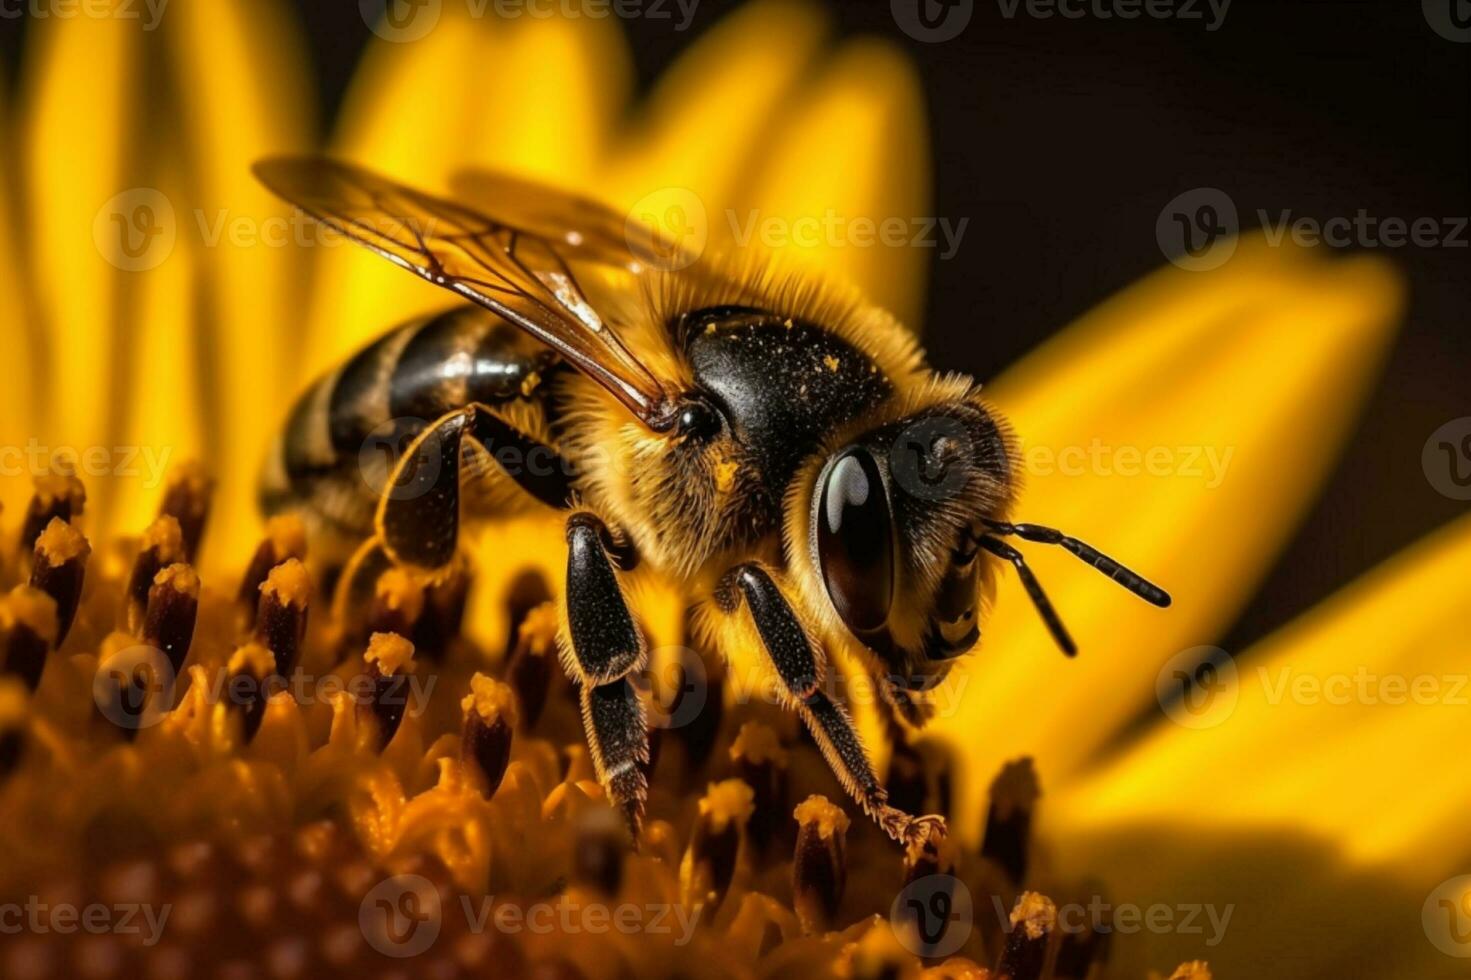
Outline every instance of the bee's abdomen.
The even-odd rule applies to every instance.
[[[261,504],[268,514],[293,507],[303,508],[335,530],[352,535],[368,532],[379,493],[392,461],[408,442],[438,417],[476,401],[493,406],[541,396],[541,380],[558,362],[555,354],[510,323],[478,306],[464,306],[402,324],[358,352],[338,369],[317,380],[299,398],[268,461],[261,485]]]

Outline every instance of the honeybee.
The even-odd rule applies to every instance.
[[[823,685],[833,656],[856,656],[896,718],[918,727],[929,712],[924,695],[980,637],[982,601],[1002,563],[1013,566],[1056,641],[1071,656],[1076,647],[1022,556],[1006,538],[1060,545],[1145,600],[1166,607],[1165,592],[1089,546],[1050,527],[1011,522],[1020,460],[1007,426],[968,376],[934,372],[903,325],[849,291],[739,261],[691,256],[678,243],[596,202],[499,175],[478,172],[456,181],[455,194],[474,208],[409,188],[354,166],[319,158],[262,160],[254,171],[269,188],[335,230],[470,302],[390,331],[309,389],[294,409],[264,483],[266,508],[301,507],[319,531],[368,540],[351,567],[406,566],[432,578],[455,562],[463,522],[541,505],[566,511],[567,572],[560,598],[559,660],[579,691],[585,731],[599,781],[637,833],[645,799],[648,746],[644,708],[631,682],[649,655],[625,582],[632,569],[678,582],[710,634],[750,638],[845,788],[888,835],[908,845],[945,833],[943,817],[912,815],[892,806],[846,709]],[[412,437],[376,493],[362,474],[361,447],[389,419]]]

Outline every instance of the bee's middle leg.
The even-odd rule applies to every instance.
[[[629,677],[647,663],[646,643],[627,604],[611,556],[619,550],[601,519],[584,509],[573,513],[565,523],[568,548],[563,627],[558,636],[561,659],[567,675],[579,684],[585,733],[599,780],[613,804],[624,811],[636,839],[647,794],[647,780],[644,769],[649,760],[649,746],[644,707]]]
[[[889,805],[886,791],[874,771],[864,745],[847,712],[821,688],[828,664],[820,645],[802,623],[767,571],[756,563],[742,563],[723,575],[715,599],[725,613],[735,613],[742,597],[771,662],[786,690],[787,700],[808,727],[833,772],[852,797],[894,840],[909,845],[946,834],[944,819],[939,815],[915,816]]]

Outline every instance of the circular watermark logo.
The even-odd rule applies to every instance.
[[[423,39],[437,24],[441,14],[442,0],[359,0],[359,11],[366,25],[380,38],[395,43],[406,43]]]
[[[709,231],[707,211],[702,200],[694,191],[680,187],[666,187],[645,195],[628,210],[625,222],[625,239],[633,255],[642,263],[652,268],[674,271],[688,267],[698,260],[706,248]]]
[[[116,652],[99,665],[93,678],[93,698],[102,716],[119,727],[128,730],[138,730],[151,727],[161,721],[172,707],[176,676],[171,663],[163,651],[151,645],[139,644]]]
[[[1422,0],[1422,7],[1426,20],[1436,33],[1447,40],[1458,43],[1471,43],[1471,0]]]
[[[398,958],[412,957],[425,952],[437,939],[442,923],[441,899],[438,889],[428,879],[416,874],[399,874],[380,882],[366,894],[360,906],[359,926],[369,945],[382,954]]]
[[[1464,875],[1444,881],[1429,894],[1422,908],[1422,923],[1426,936],[1437,949],[1449,956],[1460,958],[1471,958],[1471,875]]]
[[[177,226],[174,209],[169,199],[159,190],[147,187],[135,187],[118,193],[103,204],[94,217],[93,230],[94,244],[109,263],[125,271],[133,272],[150,270],[162,264],[173,251],[177,234]]]
[[[693,722],[705,708],[709,691],[708,677],[702,657],[695,651],[682,646],[659,647],[649,655],[649,668],[629,674],[630,683],[647,706],[647,724],[653,728],[678,729]]]
[[[937,43],[952,40],[965,30],[971,20],[974,9],[973,0],[890,0],[891,14],[896,24],[905,34],[918,41],[928,43]]]
[[[376,498],[386,495],[395,501],[416,499],[433,490],[441,475],[443,457],[440,436],[432,431],[415,445],[414,441],[425,430],[425,420],[408,417],[401,417],[383,421],[373,428],[362,442],[358,456],[359,473]],[[395,467],[402,457],[405,463],[395,482]],[[412,455],[404,459],[412,447]]]
[[[1217,268],[1229,260],[1236,250],[1239,225],[1237,210],[1233,201],[1223,190],[1210,187],[1198,187],[1174,197],[1160,212],[1156,226],[1156,238],[1161,251],[1170,262],[1189,271],[1206,271]]]
[[[974,449],[969,432],[961,422],[947,416],[929,416],[915,421],[905,427],[891,444],[889,452],[889,469],[893,481],[912,496],[931,501],[948,499],[961,491],[969,478]]]
[[[1233,659],[1227,651],[1213,646],[1198,646],[1181,651],[1166,662],[1157,675],[1156,693],[1159,704],[1170,719],[1183,727],[1195,729],[1208,729],[1223,723],[1233,714],[1239,698],[1238,672]]]
[[[1433,488],[1448,498],[1462,501],[1471,500],[1471,417],[1462,417],[1446,423],[1433,432],[1422,449],[1422,469]]]
[[[970,936],[975,917],[971,895],[964,882],[950,874],[938,873],[917,879],[905,887],[896,897],[890,908],[889,917],[896,937],[910,953],[923,958],[944,958],[958,951]]]

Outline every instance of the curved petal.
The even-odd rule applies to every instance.
[[[1381,566],[1235,660],[1235,680],[1215,688],[1209,728],[1160,723],[1147,738],[1099,774],[1046,802],[1046,835],[1061,864],[1101,875],[1120,897],[1172,902],[1192,893],[1239,904],[1246,916],[1211,962],[1231,975],[1266,975],[1288,949],[1303,955],[1302,923],[1333,929],[1325,955],[1306,957],[1296,975],[1333,976],[1338,964],[1352,964],[1356,976],[1448,976],[1454,962],[1434,947],[1441,909],[1423,907],[1442,882],[1466,872],[1471,846],[1464,815],[1471,798],[1471,759],[1465,751],[1470,644],[1464,618],[1471,605],[1471,518],[1464,518]],[[1149,848],[1155,858],[1140,862],[1128,842]]]
[[[186,234],[178,237],[166,259],[132,281],[124,297],[124,313],[129,324],[128,344],[135,371],[119,395],[118,409],[123,431],[117,468],[108,484],[116,499],[110,520],[125,533],[139,533],[157,514],[169,468],[186,461],[200,459],[207,444],[202,394],[209,386],[194,296],[204,262],[198,242]],[[186,200],[177,166],[158,171],[150,182],[170,201]],[[217,542],[232,529],[216,515],[206,540]]]
[[[1016,518],[1059,527],[1114,555],[1174,593],[1172,609],[1148,607],[1059,549],[1031,545],[1026,554],[1083,649],[1075,662],[1060,657],[1014,577],[1004,573],[982,648],[960,668],[967,693],[960,710],[939,722],[941,732],[964,745],[971,780],[963,799],[977,810],[984,781],[1006,758],[1033,753],[1047,783],[1054,785],[1151,701],[1157,674],[1169,657],[1217,637],[1244,603],[1310,503],[1348,433],[1398,321],[1400,281],[1381,260],[1367,256],[1323,261],[1252,238],[1222,268],[1205,274],[1168,269],[1129,289],[1034,354],[998,382],[990,396],[1017,428],[1029,477]]]
[[[481,73],[476,66],[496,61],[495,37],[488,21],[469,17],[459,4],[444,4],[441,18],[425,36],[412,41],[372,40],[362,59],[344,102],[330,152],[427,189],[440,190],[457,162],[467,160],[471,143],[469,131],[479,99],[474,81]],[[311,225],[305,242],[312,246],[302,257],[312,263],[312,290],[305,351],[298,383],[334,367],[360,345],[407,317],[449,305],[450,299],[442,290],[388,267],[380,258]]]
[[[609,198],[629,204],[668,187],[694,193],[711,215],[726,205],[740,180],[771,146],[765,139],[776,114],[792,94],[816,56],[829,28],[823,9],[805,0],[758,0],[738,8],[692,45],[662,76],[636,122],[630,126],[609,183]]]
[[[758,159],[754,178],[737,189],[722,222],[739,245],[749,239],[853,282],[872,300],[917,329],[922,311],[926,266],[932,254],[949,253],[931,204],[929,146],[923,96],[914,66],[898,47],[874,39],[845,43],[763,142],[768,151]],[[946,216],[947,230],[958,219]]]
[[[146,256],[159,226],[150,210],[139,210],[130,194],[135,180],[141,105],[137,87],[143,36],[136,21],[117,16],[47,17],[34,22],[21,72],[20,95],[22,110],[18,131],[21,199],[25,209],[22,220],[44,339],[46,388],[35,435],[42,446],[55,450],[65,447],[83,453],[94,447],[111,446],[116,435],[111,398],[120,389],[122,331],[126,328],[117,313],[128,249]],[[93,484],[94,513],[105,506],[101,487]]]
[[[249,168],[255,158],[308,147],[314,123],[302,41],[280,5],[258,0],[197,0],[170,10],[165,27],[178,102],[174,115],[184,121],[177,136],[191,167],[178,211],[179,233],[195,250],[199,304],[193,310],[195,338],[178,338],[176,352],[194,357],[174,368],[183,379],[202,369],[210,379],[202,400],[206,418],[205,462],[217,481],[206,557],[247,554],[259,534],[254,503],[257,473],[294,382],[290,368],[298,358],[302,294],[299,256],[292,253],[290,211],[256,182]]]
[[[633,71],[628,43],[614,18],[520,18],[510,23],[497,61],[477,74],[477,84],[483,87],[483,101],[473,118],[468,156],[452,163],[494,168],[583,192],[600,186],[600,169],[611,150],[616,127],[625,111],[632,89]]]
[[[469,6],[445,3],[434,27],[411,43],[376,39],[365,56],[346,102],[332,152],[425,189],[442,190],[451,174],[469,165],[500,168],[559,184],[585,186],[607,146],[630,85],[629,58],[618,27],[604,18],[522,18],[507,23],[471,15]],[[313,374],[329,368],[361,344],[408,317],[452,304],[453,298],[441,290],[387,267],[379,258],[352,246],[319,249],[305,370]]]
[[[0,463],[0,506],[12,513],[17,506],[23,507],[32,487],[24,477],[27,466],[24,452],[35,431],[39,398],[44,386],[37,381],[45,376],[37,336],[40,326],[32,309],[23,268],[24,255],[16,211],[6,190],[14,186],[13,153],[0,157],[0,362],[9,366],[7,383],[0,387]],[[10,105],[2,83],[7,74],[0,63],[0,132],[9,146],[14,137]]]

